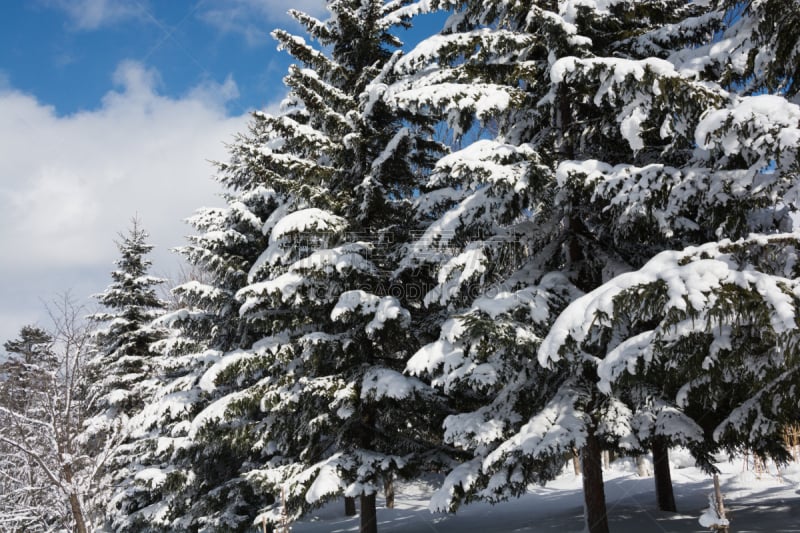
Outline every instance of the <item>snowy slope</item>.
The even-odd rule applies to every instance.
[[[464,506],[455,515],[433,514],[427,510],[428,499],[435,487],[422,483],[398,484],[396,509],[385,509],[379,500],[379,532],[412,533],[494,533],[541,532],[578,533],[584,531],[581,480],[573,474],[570,466],[559,478],[544,487],[532,487],[528,496],[493,506],[481,502]],[[687,456],[678,452],[673,454],[672,474],[678,514],[657,511],[653,479],[637,477],[632,462],[624,460],[615,462],[605,474],[607,503],[612,533],[682,532],[708,532],[697,521],[708,505],[708,495],[713,489],[711,478],[692,465]],[[751,464],[747,470],[743,459],[717,464],[722,472],[720,479],[732,530],[737,533],[760,532],[779,533],[800,532],[800,464],[794,463],[782,469],[778,478],[774,465],[770,464],[770,473],[755,475]],[[340,500],[318,510],[292,527],[294,533],[341,533],[358,531],[358,517],[345,518]]]

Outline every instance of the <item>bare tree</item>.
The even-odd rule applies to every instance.
[[[84,506],[84,498],[101,465],[113,451],[118,436],[110,434],[103,443],[88,443],[81,440],[83,425],[91,406],[91,398],[87,398],[87,362],[92,352],[90,331],[84,319],[85,311],[66,292],[46,308],[52,325],[49,331],[33,326],[24,326],[20,331],[19,338],[5,343],[6,356],[0,356],[0,441],[0,485],[3,511],[0,515],[0,531],[51,531],[63,529],[86,533],[90,527]]]

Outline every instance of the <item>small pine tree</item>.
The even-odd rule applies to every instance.
[[[146,257],[154,247],[147,243],[148,234],[141,226],[139,220],[134,217],[129,232],[116,243],[121,257],[115,262],[117,269],[111,272],[112,283],[101,293],[94,296],[106,310],[91,316],[91,320],[101,325],[95,332],[96,356],[92,363],[98,378],[93,388],[99,399],[97,405],[98,412],[110,420],[122,416],[127,417],[142,408],[144,399],[147,395],[147,386],[143,382],[153,374],[151,345],[163,337],[164,332],[153,326],[153,321],[163,314],[166,304],[158,297],[157,288],[166,281],[148,274],[152,263]]]
[[[93,416],[87,420],[82,438],[95,456],[111,452],[111,456],[103,465],[102,476],[92,503],[102,521],[109,516],[105,508],[112,496],[111,491],[136,470],[136,456],[142,443],[131,430],[130,419],[142,409],[152,394],[157,382],[157,356],[151,346],[165,337],[165,330],[153,322],[164,313],[165,303],[158,297],[157,289],[165,280],[149,275],[151,263],[147,257],[153,246],[147,243],[148,235],[135,217],[128,232],[116,243],[121,257],[115,261],[117,269],[111,272],[112,283],[101,293],[94,296],[107,310],[88,317],[100,326],[94,331],[95,356],[89,363],[88,371],[93,377],[88,393],[92,403],[90,408]]]

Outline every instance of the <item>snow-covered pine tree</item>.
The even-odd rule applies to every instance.
[[[666,158],[651,165],[576,165],[560,167],[562,181],[589,207],[581,213],[596,228],[605,228],[603,239],[635,246],[643,240],[636,235],[650,235],[650,243],[657,243],[648,253],[728,238],[739,239],[753,232],[769,235],[792,229],[791,212],[796,209],[797,108],[785,98],[797,92],[785,74],[797,67],[797,39],[784,30],[797,16],[796,6],[776,2],[732,3],[710,3],[702,17],[685,21],[684,28],[700,21],[717,21],[717,34],[707,45],[680,50],[665,56],[685,79],[707,80],[707,87],[717,93],[716,100],[697,122],[682,121],[694,143],[690,157],[680,164]],[[699,463],[711,469],[707,455],[721,447],[730,451],[747,447],[760,455],[783,456],[783,450],[774,445],[779,428],[772,424],[758,424],[754,431],[745,431],[741,421],[734,432],[730,419],[763,411],[767,419],[782,419],[777,383],[770,386],[772,393],[759,392],[764,385],[753,372],[737,370],[742,363],[740,350],[751,349],[753,354],[779,350],[787,354],[756,364],[766,376],[779,370],[792,373],[792,355],[774,329],[761,323],[756,331],[774,331],[765,338],[754,334],[753,319],[749,313],[768,307],[750,287],[717,289],[711,285],[709,303],[692,308],[689,314],[715,313],[714,320],[752,325],[729,333],[724,326],[713,336],[712,320],[706,320],[706,339],[716,339],[717,344],[708,345],[694,338],[699,332],[672,332],[675,339],[649,338],[659,344],[690,342],[703,361],[667,362],[667,356],[660,357],[661,364],[647,364],[647,375],[623,376],[613,389],[634,391],[637,422],[639,436],[653,445],[654,461],[666,467],[655,471],[660,507],[669,506],[672,499],[668,477],[667,442],[690,444]],[[606,331],[592,341],[603,358],[640,333],[677,327],[666,303],[651,299],[655,287],[643,287],[620,296],[612,312],[586,313],[586,320],[598,319],[597,329]],[[746,250],[732,255],[743,258],[733,267],[771,277],[773,283],[790,274],[792,256],[779,257],[767,246],[736,242],[717,253],[726,254],[732,249]],[[675,27],[667,27],[628,41],[634,50],[650,49],[654,42],[672,39]],[[674,115],[658,129],[659,136],[668,137],[674,125]],[[637,344],[644,354],[668,348],[650,346],[640,337]],[[783,95],[736,96],[763,92],[772,89]],[[705,383],[702,393],[689,394],[700,382]],[[730,334],[738,339],[730,346],[725,345]],[[648,145],[646,128],[642,132],[643,146]],[[732,307],[719,310],[720,301]],[[777,241],[791,244],[790,236]]]
[[[322,22],[300,12],[291,12],[324,51],[282,30],[273,35],[298,62],[284,80],[290,90],[283,116],[270,118],[277,135],[260,149],[274,169],[266,183],[292,195],[284,210],[265,222],[266,247],[250,272],[249,285],[239,291],[240,313],[245,321],[269,325],[269,332],[247,352],[229,352],[209,371],[210,383],[226,395],[198,416],[195,423],[201,433],[216,427],[235,427],[242,414],[263,410],[263,425],[237,433],[238,441],[261,453],[261,464],[253,462],[249,476],[263,490],[279,495],[283,488],[289,513],[294,516],[341,494],[360,498],[362,531],[377,530],[375,497],[386,479],[439,458],[438,409],[417,392],[420,382],[401,373],[419,340],[410,331],[424,331],[418,316],[404,305],[409,288],[394,279],[395,252],[400,243],[408,239],[408,206],[419,179],[441,148],[424,121],[408,120],[385,105],[381,96],[392,79],[391,67],[398,56],[391,51],[401,43],[389,31],[403,25],[415,9],[399,2],[345,0],[329,2],[330,19]],[[253,385],[222,380],[242,373],[263,377]],[[278,513],[266,513],[257,519],[278,520]]]
[[[147,391],[142,382],[146,380],[153,374],[151,344],[161,339],[165,333],[151,323],[164,312],[165,304],[158,296],[157,289],[165,280],[151,275],[149,271],[152,263],[147,257],[154,247],[147,242],[148,234],[142,227],[139,220],[134,217],[127,235],[120,235],[121,240],[116,243],[120,256],[115,262],[117,269],[111,272],[112,283],[101,293],[94,296],[106,310],[92,315],[90,319],[99,324],[94,334],[97,353],[91,364],[98,378],[92,385],[92,395],[97,397],[94,407],[98,414],[92,419],[102,427],[106,421],[111,426],[116,419],[129,417],[141,408]]]
[[[217,180],[224,188],[225,207],[201,209],[188,220],[197,233],[188,237],[189,244],[178,249],[191,267],[192,276],[173,289],[178,304],[156,321],[170,333],[152,347],[159,355],[157,373],[158,387],[132,421],[132,431],[145,444],[136,458],[136,466],[116,493],[107,511],[115,531],[164,531],[187,530],[241,531],[250,528],[253,515],[271,500],[271,495],[254,492],[241,474],[242,465],[247,463],[247,450],[232,444],[235,434],[229,426],[215,426],[199,435],[193,423],[196,416],[227,390],[220,377],[218,390],[214,386],[216,373],[206,374],[227,353],[249,345],[262,336],[255,322],[240,321],[235,293],[246,284],[248,273],[264,247],[263,224],[282,204],[284,195],[264,185],[268,175],[274,171],[274,163],[265,150],[268,140],[280,144],[275,122],[257,111],[253,116],[247,133],[239,134],[228,147],[229,160],[218,164]],[[223,377],[233,383],[248,383],[246,373],[238,374],[237,367]],[[248,420],[242,418],[238,426],[246,428]]]
[[[435,511],[454,510],[460,502],[480,498],[494,501],[524,492],[529,482],[549,480],[561,466],[560,453],[518,461],[517,466],[493,476],[481,470],[482,460],[520,425],[520,421],[540,411],[559,383],[531,357],[548,326],[565,304],[581,294],[567,276],[553,271],[558,265],[538,252],[547,248],[548,227],[536,225],[552,210],[552,155],[540,148],[542,129],[537,103],[544,95],[541,83],[527,83],[536,76],[545,78],[550,50],[529,29],[527,20],[543,12],[533,3],[465,2],[452,5],[457,9],[442,34],[427,39],[397,63],[395,70],[402,77],[389,88],[386,101],[404,111],[441,122],[456,150],[438,161],[415,202],[416,240],[405,248],[400,272],[429,279],[430,289],[418,300],[440,332],[439,338],[419,350],[407,365],[406,371],[426,380],[454,413],[445,420],[445,442],[468,452],[473,458],[454,469],[430,505]],[[578,52],[580,43],[570,43],[564,29],[544,18],[534,24],[542,24],[558,55]]]
[[[741,101],[707,75],[701,50],[727,36],[747,28],[748,20],[731,15],[725,2],[466,2],[456,4],[448,34],[429,40],[409,55],[419,63],[394,96],[403,109],[436,110],[466,131],[471,116],[511,116],[512,121],[497,120],[497,139],[525,149],[540,177],[529,202],[527,242],[532,266],[529,283],[542,279],[548,269],[561,270],[574,285],[587,292],[621,273],[639,267],[660,250],[758,231],[774,232],[787,220],[775,190],[792,184],[787,175],[774,180],[764,169],[794,141],[779,132],[795,123],[792,110],[778,104],[777,108],[789,115],[783,119],[764,110],[768,99]],[[550,369],[556,390],[521,378],[505,385],[489,408],[448,419],[450,441],[473,450],[476,460],[452,473],[433,506],[447,507],[460,497],[502,497],[545,475],[546,459],[574,445],[582,447],[589,531],[607,531],[599,456],[601,447],[641,448],[646,443],[631,428],[633,413],[622,390],[596,388],[596,367],[603,353],[566,360],[540,350],[540,361]],[[462,169],[481,168],[490,178],[473,186],[462,177],[475,175],[461,171],[461,181],[436,183],[423,214],[441,217],[430,228],[490,227],[484,213],[503,213],[491,176],[501,176],[502,168],[479,160],[476,149],[466,147]],[[475,338],[448,321],[438,345],[423,353],[408,370],[428,372],[437,387],[471,386],[452,369],[485,369],[484,361],[508,362],[498,352],[475,350]],[[446,254],[441,270],[442,293],[452,298],[472,277],[485,284],[487,266],[463,268],[464,261],[449,263],[462,250],[456,240],[456,253]],[[512,399],[529,387],[544,393],[549,403],[531,417],[517,412]],[[485,307],[485,296],[476,300],[472,309],[455,307],[458,324]],[[599,182],[588,177],[604,168],[618,179]],[[551,319],[542,307],[538,318],[546,330]],[[520,431],[500,445],[505,431]],[[498,412],[511,427],[494,422]],[[477,247],[473,236],[463,250]],[[616,191],[603,199],[604,186]],[[495,84],[481,83],[480,72]],[[735,105],[746,111],[737,116]],[[791,167],[792,153],[784,161]]]
[[[106,516],[105,508],[114,489],[127,475],[141,443],[130,435],[129,421],[132,416],[143,408],[157,383],[157,354],[150,349],[152,344],[164,338],[166,331],[154,324],[154,320],[164,313],[165,303],[158,296],[157,289],[165,280],[150,275],[151,261],[146,257],[154,247],[147,242],[148,234],[142,227],[138,218],[134,218],[127,233],[116,243],[120,256],[115,262],[117,268],[111,272],[112,282],[105,291],[94,296],[105,309],[88,317],[98,325],[93,333],[95,354],[88,366],[88,372],[93,376],[88,392],[92,417],[87,420],[82,437],[91,453],[100,456],[110,454],[103,466],[97,489],[92,496],[92,504],[98,517]]]

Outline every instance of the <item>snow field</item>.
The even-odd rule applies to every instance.
[[[537,532],[580,533],[584,531],[581,476],[576,476],[568,463],[559,477],[545,486],[532,486],[524,497],[498,504],[476,503],[463,506],[454,514],[429,513],[428,500],[442,480],[431,477],[424,482],[396,483],[396,508],[384,509],[382,495],[378,497],[379,532],[412,533],[500,533]],[[712,478],[693,465],[693,461],[685,451],[678,449],[671,452],[672,477],[678,513],[661,512],[657,508],[653,477],[637,477],[635,465],[631,459],[618,459],[603,473],[611,533],[703,532],[708,530],[700,525],[699,518],[708,506],[708,494],[713,491]],[[716,464],[721,471],[720,480],[731,529],[737,533],[800,533],[800,463],[791,463],[778,472],[771,462],[766,473],[757,474],[750,463],[746,469],[744,457]],[[337,500],[313,512],[292,526],[293,533],[341,533],[358,531],[358,517],[345,517],[343,501]]]

